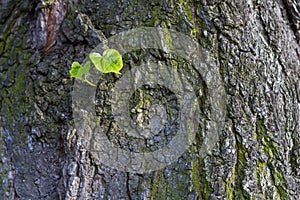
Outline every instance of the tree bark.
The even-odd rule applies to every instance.
[[[300,199],[300,14],[300,2],[295,0],[274,1],[270,0],[246,1],[202,1],[198,0],[178,1],[171,0],[157,1],[140,1],[136,0],[122,1],[87,0],[73,1],[52,0],[48,1],[25,1],[0,0],[0,80],[1,84],[0,107],[1,154],[0,171],[0,199],[258,199]],[[73,81],[68,74],[73,61],[83,62],[91,50],[108,38],[119,33],[144,26],[172,29],[192,37],[211,57],[211,61],[216,65],[225,90],[226,115],[216,144],[211,151],[204,156],[199,154],[199,149],[203,146],[209,121],[210,108],[208,102],[207,86],[202,76],[191,73],[193,66],[187,61],[158,50],[137,50],[124,55],[124,70],[130,69],[143,60],[148,59],[168,63],[172,60],[176,60],[179,73],[186,73],[189,80],[193,83],[201,105],[201,118],[205,123],[196,134],[195,140],[188,150],[174,162],[162,169],[141,174],[119,171],[103,164],[89,150],[88,130],[76,129],[72,107]],[[110,124],[110,119],[100,114],[106,112],[109,91],[118,77],[113,75],[102,76],[104,85],[98,85],[98,98],[103,101],[95,108],[105,124]],[[123,141],[122,137],[111,133],[108,137],[128,150],[132,144],[130,140]],[[169,91],[159,88],[162,92],[162,98]],[[142,89],[140,93],[146,95],[148,89]]]

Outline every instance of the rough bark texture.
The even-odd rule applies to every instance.
[[[60,0],[40,1],[0,0],[0,90],[0,126],[1,130],[0,199],[250,199],[300,199],[300,11],[300,5],[298,0],[217,1],[200,1],[196,0],[180,1],[169,0],[163,1],[143,1],[137,0],[121,1],[107,0],[65,1]],[[117,171],[97,162],[90,153],[86,143],[84,131],[75,129],[72,119],[71,95],[73,82],[69,77],[68,70],[74,60],[81,61],[87,56],[88,52],[105,39],[117,33],[141,26],[159,26],[176,30],[192,37],[213,56],[219,68],[228,99],[223,102],[227,105],[226,120],[217,144],[211,153],[203,158],[196,154],[206,133],[197,133],[195,144],[175,162],[161,170],[140,175]],[[124,58],[129,65],[149,56],[168,63],[168,56],[156,51],[136,51]],[[108,76],[107,80],[115,80],[116,76]]]

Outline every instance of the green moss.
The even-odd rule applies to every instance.
[[[261,143],[263,151],[267,154],[269,158],[267,164],[271,171],[272,176],[274,181],[274,184],[279,195],[281,199],[284,199],[286,195],[286,192],[284,184],[285,181],[283,177],[284,177],[282,172],[278,169],[274,167],[272,163],[270,161],[276,157],[278,156],[278,146],[277,148],[269,135],[268,136],[267,129],[264,124],[263,121],[258,119],[256,122],[256,132],[257,140]],[[260,177],[258,176],[258,180],[261,180]]]
[[[0,55],[4,54],[3,53],[3,51],[5,47],[4,42],[0,42]]]
[[[256,162],[256,178],[259,186],[262,182],[262,184],[265,184],[266,180],[265,180],[267,176],[267,163],[259,161],[258,159]],[[263,188],[261,188],[259,189],[263,190]]]
[[[267,133],[267,129],[264,124],[262,120],[257,120],[256,125],[256,133],[258,141],[261,143],[263,151],[268,155],[269,159],[267,163],[267,164],[271,171],[271,174],[273,178],[274,184],[276,188],[277,192],[281,199],[285,199],[287,195],[284,177],[282,172],[279,168],[274,167],[271,161],[278,156],[278,152],[279,150],[278,148]]]
[[[281,170],[274,167],[271,163],[267,162],[263,162],[258,160],[256,162],[256,174],[258,185],[261,185],[260,189],[262,193],[256,195],[257,199],[258,197],[265,198],[271,198],[269,194],[273,194],[274,188],[276,191],[275,195],[276,195],[278,199],[282,199],[283,200],[287,198],[287,195],[285,183],[284,176]],[[274,185],[268,186],[268,182],[272,181],[273,179]],[[269,177],[270,175],[272,179],[267,179],[268,177],[268,168],[270,171]]]
[[[191,180],[193,187],[197,193],[199,199],[210,199],[210,195],[213,191],[212,187],[211,187],[209,182],[206,179],[206,173],[204,169],[204,159],[197,158],[192,161]],[[199,160],[199,159],[200,159],[200,163]]]
[[[7,44],[11,44],[7,42],[7,38],[10,34],[11,33],[10,31],[15,23],[16,22],[16,18],[15,20],[13,20],[10,22],[6,23],[6,24],[3,29],[2,36],[0,36],[3,41]],[[15,17],[13,16],[12,16],[10,17]]]
[[[287,199],[286,182],[284,178],[283,172],[280,169],[273,166],[270,167],[270,168],[272,172],[272,176],[274,181],[274,184],[276,188],[276,190],[281,200],[282,199]]]
[[[258,141],[262,144],[264,152],[268,154],[271,158],[278,155],[278,149],[274,144],[271,139],[270,136],[268,136],[266,127],[265,126],[263,122],[263,121],[258,119],[256,122],[256,133]]]
[[[166,26],[165,24],[163,28],[164,35],[165,37],[164,36],[164,41],[168,48],[171,49],[172,47],[172,40],[171,35],[169,31]]]
[[[225,189],[227,196],[228,199],[230,200],[234,200],[234,187],[233,182],[235,178],[235,167],[233,167],[231,176],[228,176],[225,182]]]
[[[187,172],[175,172],[174,170],[171,177],[165,177],[163,171],[158,171],[157,174],[153,180],[151,194],[151,199],[156,200],[165,200],[168,196],[168,199],[177,200],[185,199],[186,197],[181,195],[185,195],[187,193],[188,187],[189,186],[185,184],[187,176],[189,175],[185,174]],[[180,176],[181,178],[178,177]]]
[[[184,10],[185,14],[188,19],[188,20],[192,22],[193,20],[193,16],[189,6],[191,4],[187,3],[186,3],[184,7]]]
[[[237,140],[237,162],[235,166],[235,182],[236,182],[233,193],[233,194],[230,195],[235,198],[233,199],[250,199],[250,197],[248,193],[243,189],[243,185],[242,181],[245,176],[245,172],[244,169],[247,164],[247,161],[245,155],[247,152],[245,148],[241,142],[241,138]],[[237,137],[239,137],[238,135]]]
[[[150,27],[155,26],[153,27],[159,26],[162,21],[162,17],[161,10],[160,6],[154,6],[151,10],[151,15],[152,17],[148,20],[145,22],[144,26],[152,26]]]
[[[197,30],[192,11],[192,7],[191,9],[190,5],[193,5],[193,2],[188,1],[180,0],[178,4],[183,10],[187,19],[193,26],[190,30],[190,34],[193,36],[196,36],[197,32]]]
[[[2,99],[3,97],[2,105],[4,104],[6,106],[2,106],[2,112],[8,123],[9,124],[14,124],[16,120],[18,120],[25,115],[29,115],[28,111],[31,107],[30,103],[30,99],[28,99],[28,95],[32,97],[33,90],[27,82],[27,75],[26,71],[28,66],[27,66],[30,55],[29,53],[23,50],[22,52],[23,60],[19,63],[15,64],[8,69],[13,71],[10,72],[10,78],[14,80],[13,85],[5,90],[7,91],[2,93]],[[25,133],[25,123],[23,126],[22,123],[17,127],[13,126],[9,126],[11,133],[19,133],[14,135],[14,143],[19,144],[24,144],[24,141],[26,141],[26,135],[21,133]],[[20,47],[22,46],[22,40],[15,42],[17,46],[13,48],[16,55],[21,51]]]
[[[200,178],[198,171],[199,168],[198,163],[198,159],[194,159],[192,162],[191,178],[192,183],[193,187],[198,195],[198,197],[200,193],[201,194]]]
[[[152,187],[151,195],[152,199],[163,200],[168,196],[167,193],[168,188],[168,184],[165,181],[164,176],[163,178],[163,173],[158,173],[158,174],[154,179]]]

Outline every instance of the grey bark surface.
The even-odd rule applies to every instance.
[[[200,1],[196,0],[182,1],[141,1],[137,0],[121,1],[90,0],[66,1],[59,0],[41,1],[24,1],[0,0],[0,15],[0,144],[0,199],[177,199],[300,199],[300,4],[298,0],[219,1]],[[204,130],[196,134],[195,143],[178,160],[161,170],[142,174],[134,174],[113,169],[98,162],[89,151],[86,130],[75,130],[72,112],[72,93],[74,80],[69,77],[69,69],[73,61],[82,62],[91,50],[107,38],[121,32],[143,26],[158,26],[176,30],[192,37],[213,56],[213,60],[218,66],[226,92],[226,118],[216,145],[208,156],[202,157],[197,154],[206,135]],[[150,50],[132,52],[123,58],[127,69],[146,58],[168,63],[171,58],[159,51]],[[181,71],[186,72],[202,91],[204,96],[198,98],[205,105],[206,101],[206,87],[199,76],[187,71]],[[109,136],[122,146],[131,145],[130,140],[123,141],[113,134]],[[99,88],[100,92],[98,97],[104,101],[108,97],[109,90]],[[97,105],[98,112],[102,113],[106,109],[105,103]],[[190,63],[179,59],[179,71],[185,63],[190,69]],[[112,82],[118,78],[113,75],[107,75],[104,79]],[[205,106],[202,113],[210,113]],[[104,88],[112,87],[108,81]],[[209,118],[203,114],[205,121]]]

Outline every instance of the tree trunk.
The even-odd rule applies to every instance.
[[[161,1],[108,1],[102,0],[68,1],[58,0],[40,1],[0,0],[0,69],[1,73],[0,118],[1,132],[0,195],[1,199],[269,199],[300,199],[300,3],[295,0],[273,1],[269,0],[249,1],[202,1],[198,0],[178,1],[169,0]],[[101,76],[97,86],[95,109],[101,126],[108,130],[107,137],[116,146],[130,152],[151,152],[167,145],[176,137],[176,122],[181,123],[176,114],[178,110],[175,92],[163,86],[143,87],[135,91],[129,103],[132,108],[147,99],[152,103],[165,99],[170,104],[165,104],[171,133],[150,138],[135,138],[117,131],[117,123],[111,117],[110,95],[118,81],[143,61],[151,61],[174,67],[180,75],[185,74],[186,80],[191,84],[199,106],[198,127],[191,145],[183,154],[161,169],[134,172],[125,168],[121,170],[101,161],[103,155],[94,153],[90,147],[93,138],[90,134],[96,122],[89,122],[87,108],[79,108],[78,113],[74,105],[74,94],[82,86],[70,78],[69,71],[73,61],[82,62],[95,47],[116,35],[139,27],[160,27],[166,36],[172,34],[171,29],[191,38],[207,55],[206,64],[213,66],[212,76],[220,77],[225,96],[222,103],[226,111],[217,129],[216,135],[211,136],[208,132],[213,116],[212,111],[214,102],[209,95],[210,84],[201,72],[196,74],[192,61],[170,53],[165,49],[138,49],[123,53],[124,68],[121,75],[106,74]],[[167,48],[183,41],[178,38],[160,38]],[[201,150],[210,136],[217,142],[203,154]],[[89,123],[90,127],[78,126],[76,112]],[[138,121],[139,112],[132,111],[131,117]],[[194,47],[186,46],[187,50]]]

